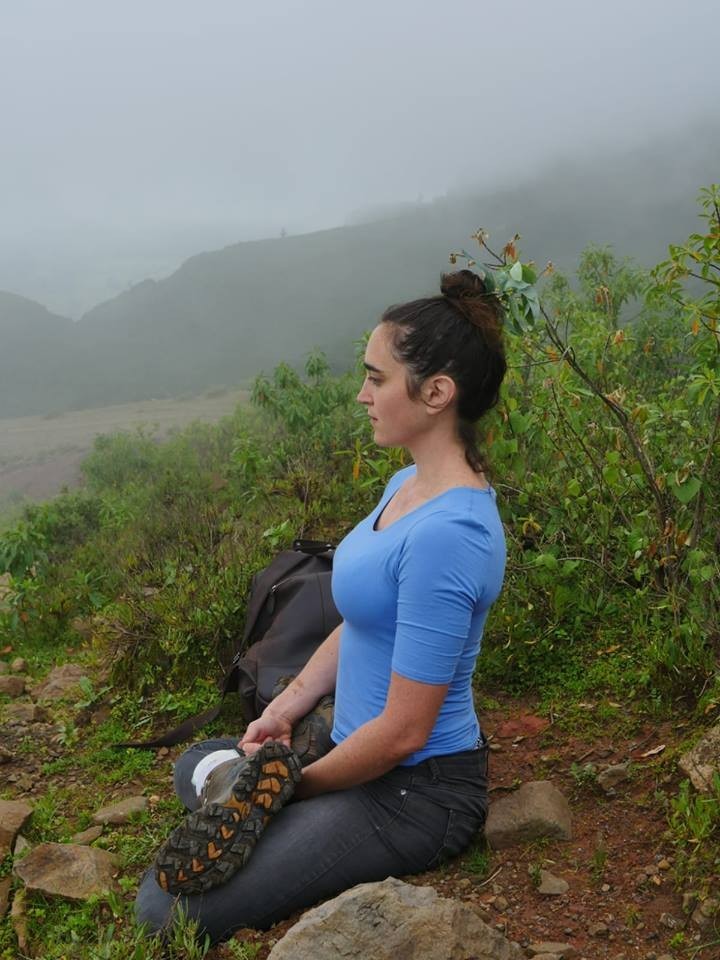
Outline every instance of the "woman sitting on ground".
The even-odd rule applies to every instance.
[[[475,422],[496,403],[506,368],[501,331],[501,306],[476,274],[464,270],[442,277],[442,294],[388,308],[369,338],[365,355],[366,376],[357,400],[366,407],[378,446],[405,446],[414,463],[392,477],[377,507],[342,540],[334,558],[333,596],[344,621],[326,639],[296,679],[249,726],[240,744],[242,761],[233,740],[206,741],[185,752],[175,765],[176,790],[192,814],[171,845],[173,854],[185,859],[169,880],[165,867],[148,873],[138,893],[137,916],[153,933],[171,924],[177,900],[215,943],[242,927],[262,928],[357,884],[426,870],[465,849],[483,826],[487,810],[487,748],[473,707],[472,678],[486,616],[502,585],[505,557],[503,529],[475,442]],[[289,747],[295,727],[325,695],[335,692],[331,750],[301,769]],[[223,851],[245,830],[254,851],[231,865]],[[231,774],[222,799],[209,802],[208,791],[218,764]],[[256,816],[263,802],[269,813],[282,806],[274,816]]]

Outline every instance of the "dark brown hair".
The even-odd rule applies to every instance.
[[[497,296],[487,293],[482,278],[468,269],[441,275],[441,295],[411,301],[388,308],[381,317],[381,322],[394,325],[392,345],[394,356],[407,367],[409,396],[418,396],[423,380],[441,372],[454,379],[458,391],[457,404],[460,438],[464,445],[467,462],[478,473],[486,467],[477,445],[476,422],[497,403],[506,365],[502,333],[503,308]]]

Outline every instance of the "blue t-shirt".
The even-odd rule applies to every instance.
[[[433,684],[451,684],[426,746],[402,762],[412,766],[429,757],[472,749],[478,741],[479,727],[473,704],[471,681],[488,609],[501,590],[505,564],[505,539],[492,488],[459,487],[448,489],[379,531],[374,528],[379,515],[403,482],[416,471],[413,465],[393,475],[376,509],[356,526],[339,545],[334,558],[332,582],[333,597],[344,622],[341,632],[332,737],[337,744],[384,709],[392,671],[412,680]]]

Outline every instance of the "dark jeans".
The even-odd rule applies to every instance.
[[[430,759],[411,767],[397,767],[378,779],[361,786],[291,803],[272,818],[246,866],[223,885],[204,893],[179,898],[187,912],[215,942],[228,938],[238,927],[266,928],[297,910],[333,896],[357,884],[424,871],[465,849],[484,824],[487,811],[487,746],[478,749]],[[172,920],[173,909],[178,899],[162,891],[150,870],[143,881],[136,900],[136,917],[154,932],[165,928]],[[236,740],[213,740],[194,745],[178,759],[175,770],[175,790],[188,807],[197,807],[195,792],[190,782],[195,765],[209,752],[235,746]]]

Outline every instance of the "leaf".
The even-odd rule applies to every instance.
[[[670,480],[669,485],[673,493],[681,503],[686,504],[690,502],[696,495],[702,486],[702,481],[696,477],[690,477],[684,482],[680,484]]]
[[[517,282],[521,282],[523,278],[523,269],[522,264],[519,260],[515,261],[509,271],[509,274],[512,279]]]
[[[517,411],[512,411],[509,415],[509,422],[512,429],[515,434],[521,435],[527,431],[530,425],[530,418]]]

